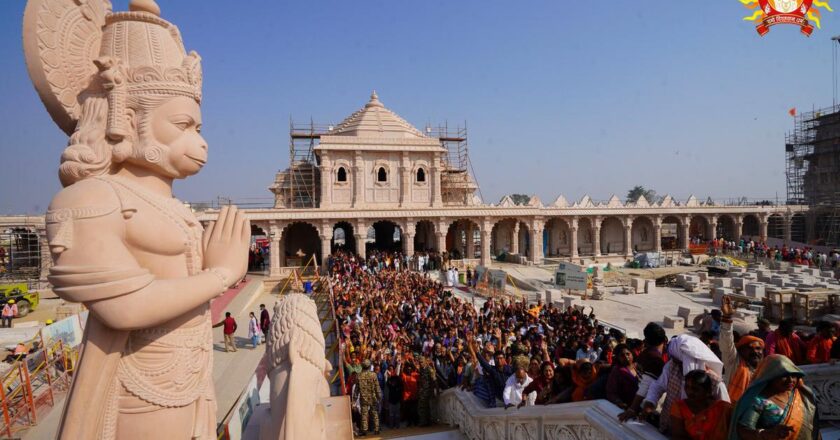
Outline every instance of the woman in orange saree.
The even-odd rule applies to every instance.
[[[715,380],[703,370],[692,370],[684,378],[684,387],[687,398],[676,401],[671,407],[670,416],[671,438],[677,440],[715,440],[725,438],[728,430],[728,423],[731,412],[731,403],[715,398]]]
[[[729,440],[783,439],[788,440],[810,440],[819,439],[817,413],[814,394],[803,382],[804,372],[800,369],[788,358],[782,355],[768,355],[759,365],[749,386],[737,404],[730,425]]]

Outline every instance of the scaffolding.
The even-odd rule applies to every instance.
[[[471,198],[476,190],[481,194],[469,156],[467,137],[467,124],[450,127],[447,121],[435,127],[427,125],[426,132],[428,136],[438,138],[442,146],[446,151],[444,155],[443,171],[441,177],[441,196],[444,204],[472,204]]]
[[[804,112],[795,117],[794,131],[786,134],[786,187],[788,204],[808,205],[813,223],[813,235],[815,244],[834,246],[840,245],[840,106],[835,106]],[[792,229],[792,236],[805,235]],[[798,229],[797,221],[790,226]]]
[[[13,227],[0,229],[0,283],[27,282],[40,279],[41,263],[41,245],[37,231],[29,227]]]
[[[277,195],[275,205],[277,207],[297,209],[306,208],[318,208],[320,199],[320,178],[318,157],[315,153],[315,147],[319,144],[321,135],[329,134],[333,126],[316,124],[311,120],[307,123],[296,123],[290,119],[289,132],[289,168],[278,175],[274,185],[270,189]]]

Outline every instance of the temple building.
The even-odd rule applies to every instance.
[[[465,128],[427,128],[421,131],[384,106],[374,91],[367,104],[336,125],[292,125],[290,132],[290,166],[279,172],[270,188],[276,200],[272,209],[247,209],[256,231],[270,239],[270,276],[280,276],[314,256],[318,262],[339,248],[365,255],[371,249],[400,250],[409,254],[419,251],[446,251],[462,265],[490,265],[497,255],[508,254],[508,260],[539,265],[553,258],[583,258],[622,261],[637,251],[687,250],[691,237],[706,240],[717,237],[804,241],[791,236],[791,224],[804,224],[805,206],[720,205],[697,200],[693,195],[681,203],[669,196],[651,202],[643,198],[627,203],[614,196],[605,202],[595,202],[588,196],[572,202],[561,195],[547,205],[534,195],[526,204],[516,204],[508,195],[496,204],[484,204],[470,167]],[[210,222],[216,214],[208,212],[198,218]]]

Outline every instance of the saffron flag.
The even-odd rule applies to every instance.
[[[793,117],[797,116],[796,115],[796,108],[794,107],[787,112]]]

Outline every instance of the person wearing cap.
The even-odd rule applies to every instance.
[[[16,304],[14,299],[10,299],[4,306],[2,310],[2,327],[8,328],[12,328],[12,319],[18,316],[18,308]]]
[[[750,335],[743,336],[736,342],[734,336],[732,318],[734,311],[729,296],[723,296],[721,309],[722,315],[720,329],[720,339],[719,344],[724,364],[723,378],[732,402],[736,402],[750,383],[756,368],[763,358],[765,345],[764,341],[758,337]]]
[[[362,363],[362,372],[358,375],[358,380],[360,395],[361,419],[361,431],[359,436],[366,436],[369,426],[369,421],[373,420],[373,426],[374,434],[378,435],[380,430],[379,409],[379,405],[382,398],[382,393],[377,376],[371,369],[372,364],[370,359],[365,359]]]

